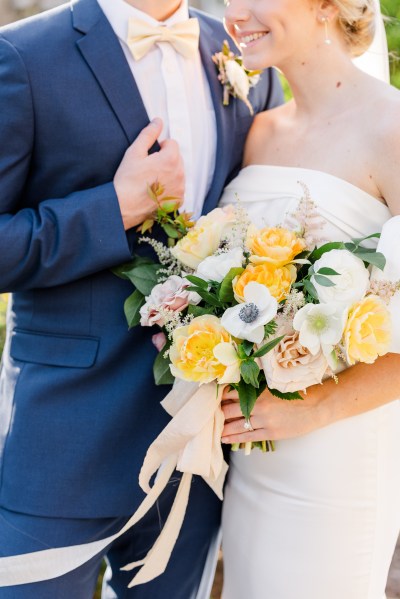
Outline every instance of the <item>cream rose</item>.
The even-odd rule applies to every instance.
[[[171,253],[184,265],[196,270],[202,261],[216,252],[220,245],[222,239],[229,234],[232,229],[235,219],[233,206],[229,205],[223,208],[218,208],[203,216],[198,220],[193,228],[171,249]]]
[[[291,334],[287,334],[275,348],[260,359],[269,387],[273,389],[276,389],[282,393],[290,393],[303,390],[312,385],[321,383],[328,368],[328,361],[321,350],[314,356],[308,349],[301,345],[298,332],[292,332]]]

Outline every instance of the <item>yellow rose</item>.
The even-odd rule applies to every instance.
[[[171,251],[175,258],[176,258],[185,265],[195,270],[204,259],[214,254],[218,248],[223,237],[229,233],[234,223],[235,217],[232,206],[229,205],[222,209],[218,208],[212,211],[207,215],[200,218],[195,225],[174,247]]]
[[[201,383],[208,383],[216,380],[220,383],[235,383],[240,381],[240,361],[237,355],[230,334],[221,326],[219,318],[211,315],[205,315],[195,318],[188,326],[176,328],[173,334],[173,343],[170,350],[171,368],[172,375],[181,379]]]
[[[269,263],[277,267],[286,265],[290,262],[307,247],[304,239],[300,238],[293,232],[283,228],[264,228],[260,230],[253,226],[250,226],[248,231],[246,244],[251,254],[250,261],[256,264]]]
[[[233,287],[236,299],[240,302],[244,302],[244,289],[249,282],[256,282],[265,285],[269,290],[271,294],[278,302],[284,299],[286,295],[290,290],[291,285],[296,278],[296,268],[292,265],[277,268],[271,264],[267,263],[257,265],[249,264],[243,273],[234,280]]]
[[[353,365],[357,362],[372,363],[380,356],[386,354],[389,348],[391,337],[391,325],[390,314],[384,302],[377,295],[368,295],[362,300],[353,305],[350,311],[344,333],[344,337],[346,357],[349,364]]]

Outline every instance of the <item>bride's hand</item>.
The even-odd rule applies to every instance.
[[[244,429],[244,420],[240,408],[238,395],[236,391],[224,391],[222,408],[226,420],[222,435],[222,443],[241,443],[253,441],[274,440],[293,438],[306,434],[327,424],[324,412],[321,408],[321,403],[318,397],[319,393],[314,393],[314,388],[305,395],[303,400],[283,400],[274,396],[266,389],[257,400],[250,418],[250,422],[254,430],[249,432]]]

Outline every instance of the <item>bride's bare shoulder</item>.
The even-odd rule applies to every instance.
[[[375,98],[371,112],[371,123],[374,123],[373,128],[374,150],[376,168],[377,172],[377,182],[383,196],[394,214],[400,214],[400,196],[399,192],[400,178],[400,91],[393,87],[384,85]]]
[[[277,107],[257,114],[249,131],[246,141],[243,166],[253,163],[257,163],[257,158],[265,148],[265,139],[271,140],[284,124],[287,120],[291,111],[291,101]]]

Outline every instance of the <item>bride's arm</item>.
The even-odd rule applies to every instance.
[[[223,443],[237,443],[250,441],[275,440],[291,438],[303,435],[343,419],[361,414],[400,398],[400,355],[391,353],[378,359],[373,365],[359,364],[340,373],[338,385],[331,379],[326,381],[321,385],[314,385],[308,389],[303,401],[299,400],[290,401],[278,399],[266,391],[258,399],[252,413],[251,422],[255,432],[244,432],[244,421],[239,408],[237,392],[226,392],[223,398],[232,400],[231,404],[226,404],[223,408],[226,420],[235,419],[225,425],[223,432]]]

